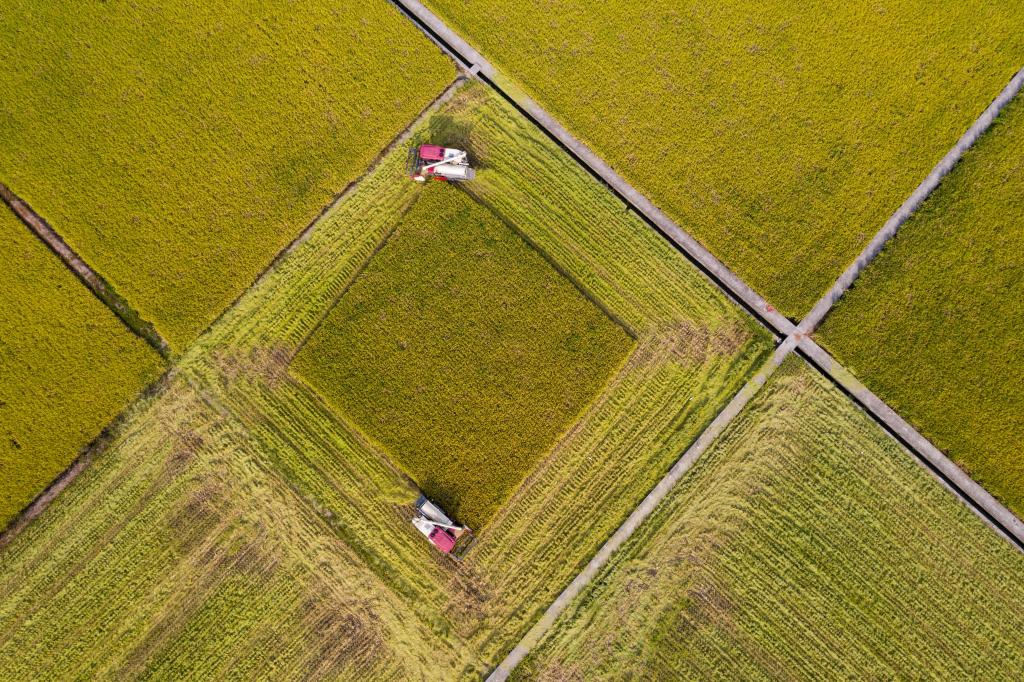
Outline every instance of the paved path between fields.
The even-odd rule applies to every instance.
[[[32,232],[45,243],[95,296],[112,310],[130,330],[151,345],[166,360],[170,355],[170,347],[152,324],[143,318],[97,273],[68,245],[54,229],[23,200],[4,184],[0,181],[0,197]]]
[[[797,345],[797,336],[791,335],[776,348],[771,357],[762,367],[733,397],[670,469],[591,559],[586,566],[559,595],[519,643],[487,678],[489,682],[505,681],[511,672],[548,631],[561,614],[599,572],[618,549],[622,546],[674,487],[682,477],[727,428]]]
[[[813,341],[809,337],[831,309],[904,222],[918,208],[1024,84],[1024,68],[1011,81],[889,220],[798,326],[784,317],[730,270],[577,139],[529,97],[507,84],[507,80],[478,52],[417,0],[390,0],[445,52],[465,68],[468,76],[481,79],[518,108],[650,224],[678,246],[728,297],[750,311],[782,339],[768,364],[757,373],[729,403],[554,602],[488,678],[488,682],[504,680],[540,640],[555,621],[718,435],[723,431],[786,356],[798,347],[816,368],[849,393],[873,419],[889,430],[932,475],[999,535],[1024,552],[1024,524]]]
[[[514,104],[542,130],[556,140],[580,163],[601,180],[633,210],[668,238],[704,272],[716,287],[755,316],[763,324],[780,337],[786,337],[796,326],[752,289],[705,248],[623,178],[597,155],[575,137],[533,100],[517,90],[513,95],[508,92],[511,88],[497,84],[507,82],[487,60],[418,0],[390,0],[426,32],[429,38],[444,51],[466,67],[469,76],[483,79],[500,94]]]
[[[934,168],[910,196],[888,220],[855,260],[841,275],[798,326],[803,333],[810,334],[819,326],[834,305],[850,287],[858,276],[881,251],[902,225],[921,205],[973,144],[992,124],[1000,111],[1024,87],[1024,68],[1022,68]]]
[[[799,349],[816,367],[844,389],[872,416],[881,423],[949,490],[960,499],[991,528],[1024,552],[1024,523],[936,447],[864,385],[812,339],[805,336],[799,336]]]

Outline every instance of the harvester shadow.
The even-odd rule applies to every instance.
[[[449,114],[439,113],[431,117],[426,127],[425,133],[421,134],[422,140],[417,139],[416,143],[426,142],[444,147],[460,149],[467,151],[469,164],[476,169],[487,167],[474,146],[472,131],[475,124],[471,121],[455,117]]]

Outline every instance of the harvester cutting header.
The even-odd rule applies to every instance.
[[[458,182],[475,179],[475,172],[469,165],[467,152],[459,149],[447,148],[436,145],[425,144],[409,149],[408,172],[409,176],[415,181],[422,182],[432,178],[440,181],[454,181]]]

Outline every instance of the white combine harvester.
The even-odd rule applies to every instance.
[[[423,182],[431,178],[441,181],[451,181],[460,182],[474,179],[475,172],[469,165],[467,151],[435,145],[426,144],[410,148],[408,164],[408,174],[414,181]]]
[[[440,507],[421,495],[416,503],[418,515],[412,519],[412,523],[441,553],[450,554],[457,558],[467,549],[473,538],[469,528],[454,523],[444,512]]]

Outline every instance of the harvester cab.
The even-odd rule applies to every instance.
[[[437,145],[426,144],[410,147],[407,168],[408,174],[414,181],[423,182],[431,178],[441,181],[453,181],[458,182],[475,179],[475,171],[470,167],[467,152],[459,149],[442,147]]]
[[[469,528],[454,523],[444,512],[440,507],[421,495],[416,503],[417,516],[412,519],[412,524],[442,553],[451,555],[455,558],[459,558],[468,548],[472,541],[472,534]]]

